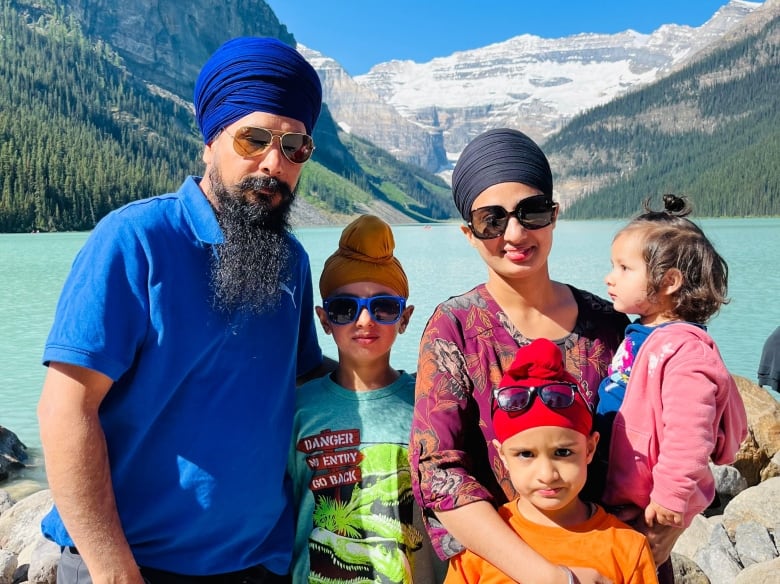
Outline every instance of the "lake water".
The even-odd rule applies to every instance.
[[[0,234],[0,424],[15,432],[29,448],[33,465],[19,479],[2,486],[18,496],[39,489],[44,480],[35,410],[45,369],[39,362],[59,293],[73,258],[87,237],[87,233],[60,233],[52,234]],[[710,324],[710,329],[731,372],[754,380],[764,339],[780,324],[780,268],[780,218],[763,219],[717,219],[699,221],[730,266],[730,302]],[[398,368],[415,371],[418,342],[427,319],[438,303],[485,280],[486,270],[476,251],[468,245],[457,224],[413,225],[394,226],[396,253],[410,278],[410,303],[417,307],[407,332],[399,337],[393,351],[392,363]],[[609,246],[614,233],[625,223],[621,221],[560,221],[556,227],[550,265],[552,277],[605,296],[604,276],[609,268]],[[310,254],[315,287],[324,261],[336,248],[342,227],[302,228],[296,232]],[[320,340],[326,355],[337,356],[332,338],[321,334]]]

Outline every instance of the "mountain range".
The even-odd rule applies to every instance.
[[[507,125],[524,130],[542,144],[550,159],[565,217],[627,216],[637,209],[638,197],[653,192],[682,189],[696,197],[698,210],[710,215],[780,214],[779,121],[780,0],[767,0],[762,4],[732,0],[700,28],[665,25],[648,36],[629,31],[616,35],[581,34],[559,40],[522,35],[491,46],[442,57],[420,64],[391,60],[352,80],[334,60],[299,45],[323,80],[325,104],[315,135],[317,151],[301,177],[296,215],[299,225],[343,223],[358,213],[373,212],[392,222],[448,220],[457,216],[446,181],[449,169],[465,143],[486,128]],[[236,35],[269,35],[295,46],[295,38],[263,0],[236,0],[228,4],[192,0],[184,12],[171,0],[9,0],[0,7],[0,176],[0,231],[85,229],[120,203],[174,189],[185,174],[199,170],[201,144],[192,117],[191,91],[200,66],[220,43]]]
[[[224,41],[239,35],[274,36],[293,46],[296,42],[263,0],[236,0],[227,4],[198,0],[189,1],[186,11],[174,0],[11,0],[0,4],[0,144],[0,231],[88,230],[107,212],[126,202],[175,190],[185,175],[201,172],[202,142],[192,114],[192,92],[197,73],[210,54]],[[392,222],[433,221],[452,218],[454,211],[447,183],[424,169],[399,161],[366,140],[339,131],[325,104],[314,135],[317,149],[301,175],[293,221],[301,225],[344,223],[357,214],[372,212]]]
[[[667,24],[648,35],[629,30],[616,34],[583,33],[562,38],[549,39],[525,34],[485,47],[436,58],[426,63],[396,60],[374,66],[368,73],[351,78],[337,62],[313,49],[299,45],[299,49],[316,68],[323,82],[325,99],[334,118],[343,129],[369,140],[400,159],[436,172],[449,168],[469,141],[484,130],[497,127],[510,127],[522,130],[539,142],[560,129],[578,113],[608,102],[620,95],[664,77],[706,49],[719,44],[753,12],[761,7],[760,3],[731,0],[700,27]]]
[[[445,178],[466,142],[486,129],[503,126],[521,129],[542,144],[551,161],[556,181],[556,196],[568,217],[628,216],[639,209],[642,199],[661,192],[682,191],[695,199],[697,212],[709,215],[780,214],[780,182],[773,158],[779,155],[778,138],[778,32],[779,0],[760,3],[730,0],[699,28],[667,24],[647,36],[630,30],[616,35],[580,34],[555,40],[523,35],[490,46],[434,59],[427,63],[392,61],[374,66],[368,73],[351,79],[337,62],[309,48],[298,46],[320,73],[330,110],[343,131],[358,134],[403,159],[435,171]],[[729,192],[742,189],[738,202]]]

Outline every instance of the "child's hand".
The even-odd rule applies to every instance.
[[[683,516],[651,501],[645,511],[645,525],[634,525],[647,537],[657,567],[662,564],[670,557],[672,549],[677,540],[683,532]]]
[[[647,526],[651,527],[656,523],[667,526],[682,528],[683,526],[683,515],[668,509],[656,503],[651,500],[651,501],[645,510],[645,521]]]
[[[677,540],[682,534],[684,530],[682,526],[678,527],[657,523],[652,526],[646,527],[642,531],[647,538],[649,544],[653,555],[656,566],[659,566],[668,560],[671,554],[673,548]]]

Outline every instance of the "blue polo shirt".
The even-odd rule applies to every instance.
[[[285,472],[294,409],[296,376],[314,369],[322,360],[314,323],[311,273],[308,257],[299,242],[291,236],[294,260],[280,310],[259,316],[246,313],[228,315],[213,309],[209,278],[214,244],[222,242],[222,234],[213,211],[195,179],[189,176],[178,192],[131,203],[105,217],[96,227],[77,256],[65,284],[44,351],[43,362],[64,362],[99,371],[116,381],[100,406],[100,418],[107,442],[113,485],[123,527],[138,564],[183,574],[200,575],[229,572],[260,564],[279,574],[288,571],[293,541],[293,517]],[[44,534],[62,546],[74,545],[55,508],[42,522]]]

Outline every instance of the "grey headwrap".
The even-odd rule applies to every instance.
[[[464,220],[468,220],[474,201],[485,189],[496,184],[508,182],[518,182],[538,189],[552,200],[553,193],[553,180],[548,160],[537,144],[525,134],[513,129],[502,128],[487,131],[473,139],[462,152],[455,166],[452,177],[452,190],[455,204]]]

